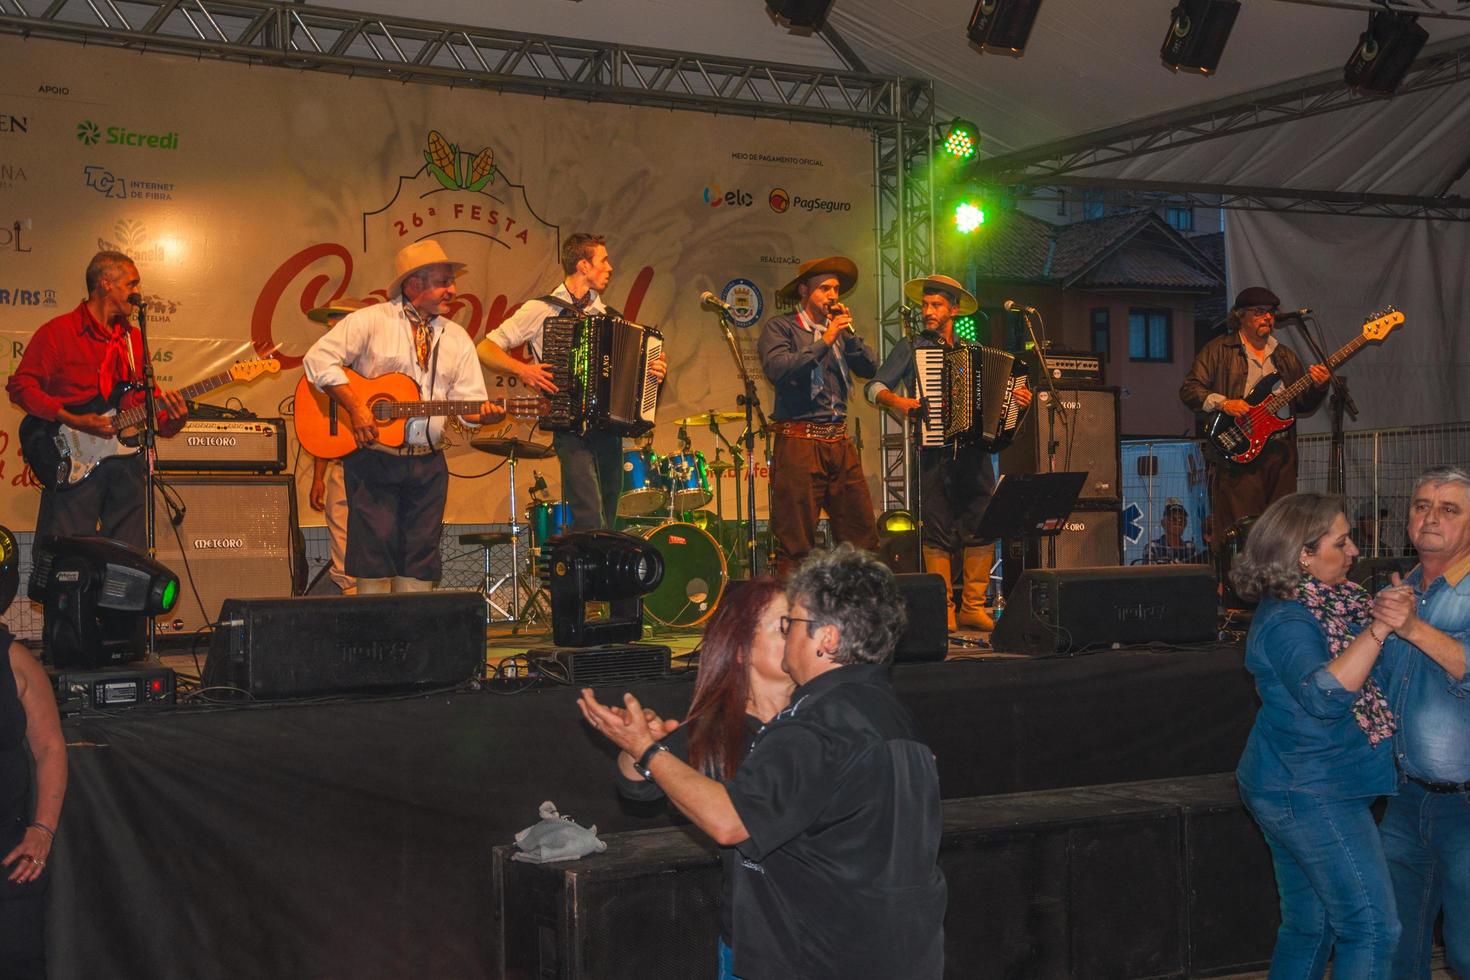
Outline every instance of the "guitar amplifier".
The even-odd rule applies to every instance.
[[[280,418],[234,419],[206,419],[190,418],[177,435],[157,440],[157,468],[161,471],[177,472],[218,470],[225,471],[280,472],[286,465],[286,432],[284,420]]]
[[[1047,362],[1053,381],[1060,385],[1088,384],[1101,385],[1104,381],[1104,369],[1101,355],[1093,352],[1058,350],[1049,350],[1047,354]],[[1016,354],[1017,361],[1024,365],[1033,389],[1040,388],[1040,359],[1035,350],[1027,349]]]

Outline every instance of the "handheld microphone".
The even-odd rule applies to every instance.
[[[829,320],[841,314],[849,312],[840,302],[834,301],[827,307],[827,313]],[[855,328],[850,321],[846,328],[849,333],[856,334]]]
[[[733,315],[734,312],[730,306],[710,291],[706,290],[700,294],[700,301],[702,306],[707,309],[717,310],[727,314]]]
[[[129,303],[135,306],[142,307],[143,303],[141,295],[137,292],[133,292],[128,295],[127,300]]]

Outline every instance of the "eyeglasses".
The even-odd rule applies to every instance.
[[[779,621],[779,628],[782,636],[788,636],[792,623],[801,622],[812,624],[819,622],[813,619],[785,616],[783,615]]]
[[[1251,307],[1245,308],[1243,312],[1247,315],[1254,316],[1275,315],[1277,311],[1276,307],[1260,306]]]

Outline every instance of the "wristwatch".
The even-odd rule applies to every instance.
[[[633,764],[634,769],[646,780],[652,781],[654,778],[649,766],[654,755],[660,752],[669,751],[667,746],[661,742],[655,740]]]

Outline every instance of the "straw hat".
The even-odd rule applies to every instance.
[[[307,312],[308,318],[319,323],[330,325],[334,323],[342,317],[365,307],[367,303],[361,300],[348,297],[342,297],[323,306],[314,308]]]
[[[958,315],[965,315],[975,312],[978,308],[978,300],[957,281],[947,276],[935,274],[926,277],[910,280],[905,284],[904,292],[907,299],[916,304],[922,304],[925,293],[942,293],[956,306]]]
[[[395,298],[400,294],[403,281],[418,271],[430,266],[442,264],[450,265],[456,278],[462,275],[468,267],[464,264],[451,261],[437,241],[432,238],[409,244],[398,252],[395,258],[395,277],[387,289],[387,293],[390,298]]]
[[[799,284],[819,275],[835,275],[839,281],[839,293],[846,293],[854,287],[858,278],[858,271],[854,261],[842,256],[830,256],[802,263],[792,280],[778,290],[776,296],[778,302],[793,302],[797,297],[796,289]]]

